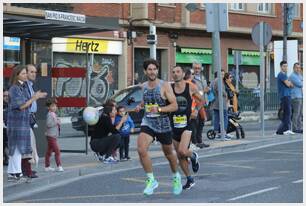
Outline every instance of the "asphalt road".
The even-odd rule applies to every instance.
[[[290,143],[253,150],[200,158],[201,168],[195,178],[196,184],[191,190],[185,191],[179,196],[174,196],[171,192],[171,175],[169,167],[164,158],[154,159],[154,173],[160,185],[152,196],[148,197],[143,196],[142,192],[144,188],[145,175],[142,169],[127,169],[123,171],[90,177],[76,181],[72,183],[40,193],[15,201],[20,202],[45,203],[49,202],[56,203],[74,203],[78,202],[91,203],[138,202],[143,203],[150,202],[155,203],[178,202],[184,203],[188,202],[201,203],[230,203],[234,202],[249,203],[303,203],[303,148],[302,141],[298,142]],[[185,177],[182,182],[185,183]]]

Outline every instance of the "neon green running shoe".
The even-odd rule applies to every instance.
[[[145,196],[146,195],[152,195],[154,191],[154,188],[155,190],[158,186],[158,182],[154,179],[148,178],[145,183],[146,183],[146,187],[143,192]]]
[[[173,178],[173,183],[172,181],[173,185],[173,194],[175,195],[179,195],[182,191],[181,176],[182,175],[178,174],[179,175]]]

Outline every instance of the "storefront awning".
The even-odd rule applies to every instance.
[[[50,39],[53,37],[60,37],[69,35],[86,34],[98,32],[118,30],[119,28],[119,22],[118,18],[106,17],[92,17],[86,16],[86,23],[82,23],[74,22],[53,20],[33,17],[17,15],[3,14],[3,35],[8,36],[24,38],[43,39]]]
[[[212,64],[212,55],[196,54],[186,54],[178,52],[176,54],[176,63],[186,63],[190,64],[194,62],[198,62],[204,64]]]
[[[190,64],[194,62],[199,62],[203,64],[212,64],[212,51],[211,49],[191,48],[181,48],[181,52],[177,52],[176,55],[176,62],[179,63],[186,63]],[[242,57],[242,65],[251,65],[256,66],[260,65],[260,53],[256,51],[241,51]],[[233,54],[228,54],[227,61],[229,65],[234,64],[233,58]]]
[[[210,49],[193,48],[192,48],[181,48],[181,53],[197,54],[212,54],[212,50]]]

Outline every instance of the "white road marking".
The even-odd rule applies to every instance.
[[[256,169],[254,167],[239,165],[228,164],[214,163],[205,163],[207,164],[221,166],[229,167],[233,167],[247,169]]]
[[[284,154],[299,155],[303,155],[303,152],[294,152],[280,151],[269,151],[264,153],[278,154]]]
[[[227,201],[232,201],[244,198],[255,195],[267,192],[273,190],[280,188],[278,187],[270,187],[272,188],[268,188],[261,190],[246,194],[232,198]]]
[[[291,182],[295,184],[298,183],[302,183],[303,181],[303,179],[298,180]]]

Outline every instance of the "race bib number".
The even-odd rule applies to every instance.
[[[159,117],[160,115],[160,113],[158,111],[159,105],[157,104],[146,104],[145,106],[146,116],[149,117]]]
[[[180,116],[180,115],[178,116],[174,115],[173,118],[174,127],[177,128],[183,128],[187,126],[187,117],[186,115]]]

